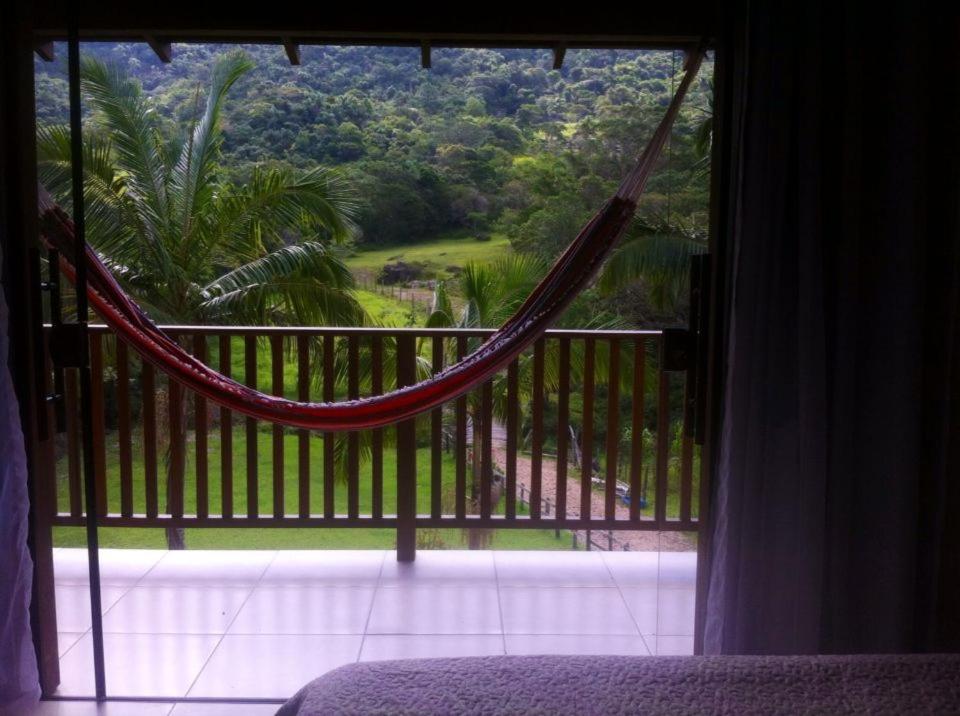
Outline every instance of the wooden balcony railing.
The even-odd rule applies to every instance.
[[[699,499],[699,453],[683,426],[684,375],[659,371],[660,331],[553,330],[484,386],[415,420],[372,431],[321,434],[264,423],[235,414],[181,388],[146,364],[104,326],[90,327],[94,422],[92,426],[99,525],[151,527],[378,527],[397,529],[399,549],[412,548],[417,528],[528,528],[558,530],[696,530]],[[384,392],[416,381],[460,358],[492,331],[427,329],[222,327],[169,326],[164,329],[209,364],[246,384],[301,400],[339,400]],[[76,374],[68,370],[65,377],[66,421],[57,467],[53,525],[84,525]]]

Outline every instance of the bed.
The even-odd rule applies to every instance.
[[[388,661],[353,664],[336,669],[306,685],[279,710],[278,716],[345,714],[689,714],[712,713],[745,714],[941,714],[960,713],[960,655],[873,655],[865,656],[735,656],[691,657],[555,656],[504,656]]]

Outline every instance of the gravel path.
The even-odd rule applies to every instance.
[[[633,551],[689,551],[697,547],[693,536],[682,532],[626,531],[615,531],[614,536],[614,549],[622,549],[625,544]],[[549,500],[552,509],[556,502],[556,459],[543,456],[541,471],[541,495],[544,500]],[[567,516],[580,517],[580,490],[579,469],[570,464],[567,475]],[[493,435],[492,450],[494,462],[501,466],[506,465],[505,433],[502,426],[495,424],[492,430]],[[529,492],[532,483],[530,458],[521,454],[517,454],[517,467],[518,495],[522,484]],[[591,516],[602,518],[605,512],[604,497],[602,493],[591,491]],[[607,547],[607,531],[593,531],[591,541]],[[616,505],[616,519],[629,519],[629,508],[618,501]],[[578,532],[581,545],[585,537],[584,532]]]

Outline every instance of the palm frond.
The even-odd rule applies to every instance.
[[[206,314],[223,318],[280,322],[285,314],[301,324],[326,325],[363,325],[366,321],[366,314],[352,292],[353,280],[352,275],[337,253],[316,241],[281,248],[233,270],[204,287],[201,308]]]
[[[349,188],[339,173],[321,168],[300,174],[284,168],[256,168],[246,186],[220,196],[215,220],[220,232],[220,249],[224,263],[255,258],[267,249],[282,245],[289,234],[304,235],[340,242],[351,236],[354,229],[352,219],[356,205]]]
[[[205,109],[202,115],[192,126],[187,139],[184,143],[171,175],[171,188],[182,239],[186,245],[191,234],[191,225],[196,215],[198,196],[209,184],[213,175],[213,167],[221,141],[220,116],[226,94],[237,81],[254,66],[244,52],[238,51],[225,55],[219,59],[213,69]]]
[[[98,132],[88,132],[85,136],[83,151],[85,214],[88,238],[94,247],[117,263],[123,264],[142,254],[142,248],[133,245],[129,214],[130,207],[124,196],[123,183],[117,176],[111,157],[111,142]],[[72,205],[72,152],[69,128],[62,125],[48,125],[38,127],[37,141],[38,179],[63,207],[68,208]]]
[[[598,284],[601,292],[608,295],[641,279],[656,283],[684,284],[687,278],[691,256],[705,251],[706,247],[704,240],[676,234],[642,234],[623,242],[616,248],[604,266]]]
[[[40,125],[37,129],[37,157],[39,178],[44,187],[65,207],[70,207],[72,182],[72,152],[70,130],[67,125]],[[105,187],[111,187],[115,179],[115,168],[111,158],[111,143],[108,137],[98,132],[86,131],[84,135],[83,152],[82,158],[85,181],[90,182],[94,181]]]
[[[488,316],[492,311],[496,298],[497,276],[492,266],[488,263],[468,262],[458,276],[459,288],[465,302],[458,322],[461,327],[476,327],[484,325]]]
[[[533,290],[540,279],[547,271],[547,267],[543,260],[533,254],[525,253],[512,253],[500,257],[493,264],[493,269],[497,277],[498,287],[498,295],[495,309],[488,318],[488,325],[502,323],[520,307]]]
[[[450,298],[449,293],[446,288],[446,282],[438,280],[434,288],[430,313],[426,322],[426,326],[430,328],[441,328],[452,327],[455,323],[453,308]]]
[[[159,240],[165,232],[169,218],[167,198],[167,171],[158,138],[157,115],[151,103],[143,94],[139,83],[127,77],[120,69],[90,57],[83,57],[81,63],[81,75],[82,89],[96,112],[97,120],[111,138],[117,169],[123,173],[127,191],[132,199],[142,204],[140,212],[153,237]]]

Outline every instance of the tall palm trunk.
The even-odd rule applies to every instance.
[[[473,453],[472,460],[471,500],[475,513],[478,513],[481,499],[483,462],[482,457],[484,448],[483,439],[483,422],[479,412],[471,416],[472,420]],[[493,530],[487,529],[470,528],[465,531],[469,550],[479,550],[489,548],[493,537]],[[497,510],[503,492],[501,487],[492,483],[489,487],[491,511]]]

